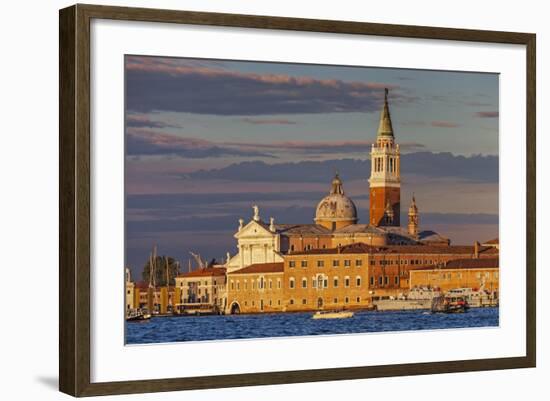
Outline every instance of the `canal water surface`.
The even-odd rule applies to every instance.
[[[244,315],[181,317],[154,317],[148,321],[140,322],[130,322],[126,324],[126,344],[139,344],[212,340],[295,336],[396,331],[483,327],[499,326],[499,308],[473,308],[466,313],[456,314],[435,314],[425,311],[396,311],[374,312],[370,311],[356,312],[352,318],[317,320],[311,319],[312,313],[291,313]]]

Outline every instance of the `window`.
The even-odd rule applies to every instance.
[[[334,288],[337,288],[338,286],[338,279],[339,278],[335,277],[334,276],[333,283]]]
[[[370,279],[370,286],[374,286],[375,280],[374,276],[371,276]]]
[[[306,299],[302,299],[302,304],[305,305],[307,304],[307,300]]]
[[[264,279],[262,276],[259,280],[259,289],[264,289]]]
[[[290,278],[289,281],[289,287],[290,289],[294,289],[295,288],[294,285],[295,287],[295,282],[294,278]]]
[[[345,279],[345,286],[346,288],[350,286],[350,281],[349,277],[346,276]]]
[[[244,280],[244,289],[247,290],[248,288],[248,284],[247,280]]]
[[[234,290],[234,283],[235,282],[231,281],[231,290]]]
[[[272,281],[270,278],[269,283],[269,289],[272,289]]]
[[[338,303],[338,298],[334,298],[333,301],[333,303],[336,303],[334,304]]]
[[[290,268],[294,268],[295,266],[295,262],[296,261],[293,260],[289,261],[289,266]]]
[[[328,288],[328,278],[326,278],[323,280],[323,284],[324,288]]]
[[[399,276],[395,276],[394,279],[394,283],[395,285],[399,285]]]
[[[333,267],[338,267],[339,265],[339,260],[333,260],[333,264],[332,262]]]
[[[237,290],[238,292],[240,289],[240,282],[238,281],[236,282]]]
[[[356,277],[356,286],[359,287],[361,286],[361,277]]]
[[[361,302],[361,298],[359,297],[357,297],[356,300],[357,303],[360,303]]]
[[[307,267],[307,265],[308,265],[306,260],[302,260],[301,263],[301,267]]]
[[[345,302],[346,304],[349,303],[349,297],[345,297]]]
[[[347,267],[351,266],[351,260],[344,260],[344,266]]]
[[[359,267],[360,266],[362,266],[362,260],[358,259],[355,261],[355,265]]]
[[[279,290],[281,287],[281,279],[277,279],[277,286]]]
[[[269,306],[272,306],[272,301],[270,298],[269,302]]]
[[[302,288],[307,288],[307,280],[308,279],[304,278],[302,280]]]
[[[291,298],[289,302],[291,306],[292,305],[294,304],[294,300],[292,299]]]
[[[324,261],[322,260],[318,260],[317,263],[317,267],[324,267]]]
[[[317,280],[314,278],[316,277],[312,278],[312,288],[316,288],[317,284]]]
[[[387,285],[389,284],[389,278],[388,276],[384,276],[384,284]]]
[[[376,262],[375,260],[371,260],[370,263],[371,266],[373,266],[377,263]]]
[[[378,284],[381,285],[383,284],[383,277],[381,276],[379,276],[378,280]]]

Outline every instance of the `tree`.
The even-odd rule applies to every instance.
[[[179,273],[179,262],[173,258],[168,256],[157,256],[154,263],[155,267],[154,272],[154,282],[156,286],[166,286],[167,282],[167,268],[168,270],[168,279],[169,285],[174,286],[175,284],[175,278]],[[144,266],[142,274],[142,278],[145,282],[149,282],[150,278],[150,274],[151,268],[149,259]]]

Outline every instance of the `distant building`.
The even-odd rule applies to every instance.
[[[202,268],[189,272],[178,275],[175,279],[176,288],[179,295],[175,303],[179,306],[193,304],[201,304],[210,305],[224,311],[227,302],[226,285],[226,269],[218,267],[210,267],[208,268]]]
[[[467,259],[457,259],[449,261],[446,264],[436,268],[430,267],[426,267],[416,270],[410,271],[410,284],[411,288],[418,287],[418,288],[425,287],[437,288],[443,291],[447,291],[458,288],[470,288],[474,290],[484,290],[491,294],[495,293],[498,294],[499,288],[499,258],[491,258]]]
[[[135,283],[131,281],[131,276],[130,269],[126,267],[125,272],[125,298],[126,310],[132,310],[138,307],[135,301],[136,301],[134,291],[135,293]]]

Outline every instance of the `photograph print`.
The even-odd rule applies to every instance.
[[[120,266],[125,278],[125,339],[127,345],[175,342],[452,329],[499,326],[499,74],[349,66],[125,55],[125,266]]]

